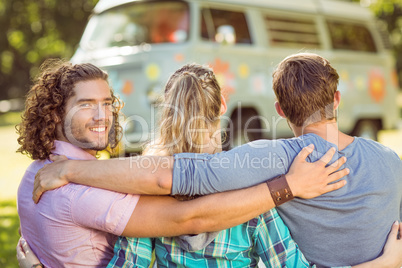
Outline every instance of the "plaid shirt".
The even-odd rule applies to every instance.
[[[288,229],[277,213],[276,208],[245,223],[226,230],[221,231],[213,241],[203,249],[195,252],[187,252],[180,248],[173,238],[159,238],[154,241],[149,238],[130,238],[120,237],[116,243],[114,250],[115,254],[108,267],[149,267],[153,248],[155,248],[156,258],[160,267],[256,267],[260,257],[267,267],[310,267],[309,263],[299,249],[298,246],[291,237]]]

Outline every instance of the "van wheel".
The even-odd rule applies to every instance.
[[[363,120],[359,121],[353,132],[353,135],[377,141],[378,139],[378,132],[381,128],[381,122],[378,120]]]
[[[223,150],[229,150],[240,145],[250,142],[255,140],[262,139],[261,123],[257,112],[253,110],[247,110],[245,111],[241,111],[239,115],[236,111],[232,114],[231,119],[231,124],[228,125],[233,127],[227,129],[226,135],[223,139]],[[240,120],[238,119],[240,115]]]

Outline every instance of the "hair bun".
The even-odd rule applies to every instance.
[[[181,76],[192,76],[190,77],[198,78],[196,74],[193,72],[188,71],[184,71]]]

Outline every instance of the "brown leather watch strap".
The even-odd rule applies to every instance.
[[[294,197],[290,188],[288,185],[285,175],[281,175],[277,177],[270,180],[266,182],[270,191],[272,197],[274,201],[276,206],[278,206],[284,203],[293,199]]]

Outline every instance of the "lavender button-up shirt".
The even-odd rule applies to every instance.
[[[34,204],[32,197],[33,186],[35,174],[46,164],[51,162],[47,161],[34,161],[28,168],[20,184],[18,191],[18,211],[20,219],[22,234],[42,263],[47,267],[81,267],[85,266],[98,267],[106,267],[113,255],[113,247],[118,235],[121,235],[139,199],[139,195],[129,195],[71,183],[65,186],[52,191],[45,192],[38,204]],[[66,155],[69,159],[92,160],[96,158],[70,143],[55,141],[55,147],[54,154]]]

